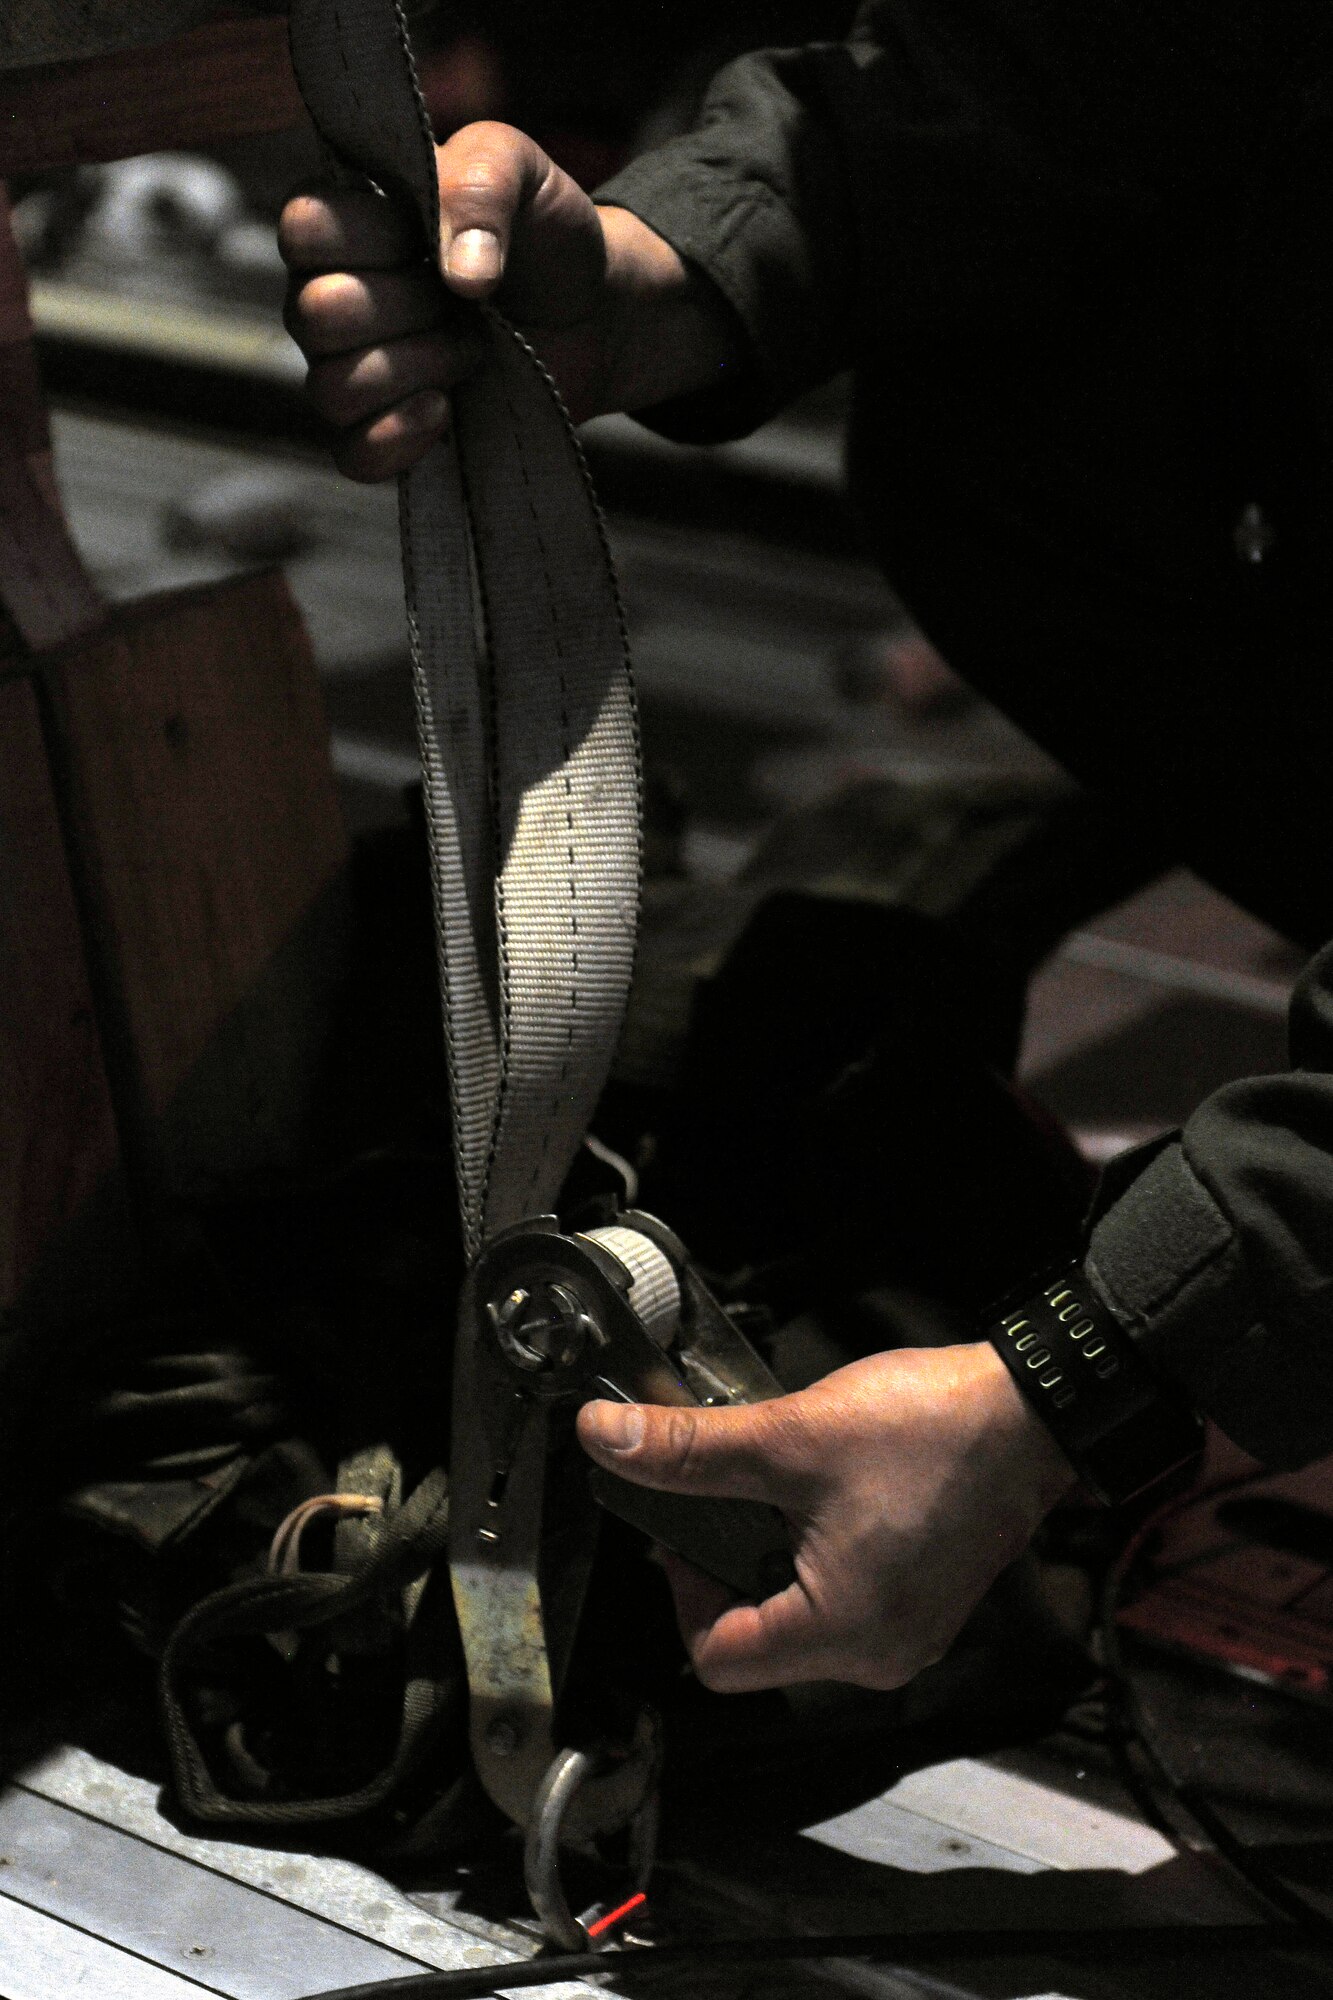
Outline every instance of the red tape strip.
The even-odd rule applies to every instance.
[[[602,1917],[593,1924],[585,1927],[587,1937],[591,1940],[602,1935],[633,1911],[646,1903],[647,1899],[645,1892],[638,1892],[618,1907]]]

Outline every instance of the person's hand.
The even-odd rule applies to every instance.
[[[599,208],[529,137],[504,124],[485,122],[464,127],[437,151],[442,235],[434,259],[425,261],[413,217],[373,190],[316,189],[293,196],[279,223],[279,244],[291,273],[285,322],[310,362],[309,392],[317,410],[336,428],[335,458],[344,472],[362,481],[390,477],[418,460],[448,425],[448,391],[480,361],[483,349],[470,303],[488,299],[519,325],[550,369],[576,422],[605,411],[640,407],[705,383],[729,357],[733,335],[729,313],[707,282],[692,275],[674,250],[629,211]]]
[[[716,1691],[741,1692],[811,1680],[840,1680],[879,1690],[898,1687],[941,1656],[993,1579],[1022,1551],[1043,1515],[1075,1481],[1072,1469],[988,1343],[899,1351],[852,1363],[803,1391],[752,1406],[690,1410],[593,1402],[579,1413],[579,1437],[592,1458],[629,1481],[667,1491],[770,1502],[781,1510],[791,1528],[798,1581],[757,1606],[740,1604],[730,1592],[673,1556],[665,1557],[682,1631],[699,1679]]]

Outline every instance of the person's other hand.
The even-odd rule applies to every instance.
[[[806,1390],[752,1406],[690,1410],[593,1402],[579,1413],[579,1438],[593,1459],[629,1481],[667,1491],[768,1502],[781,1510],[791,1529],[798,1582],[758,1605],[748,1605],[679,1559],[665,1557],[681,1627],[698,1678],[716,1691],[741,1692],[811,1680],[840,1680],[875,1689],[895,1689],[941,1656],[993,1579],[1022,1551],[1043,1515],[1075,1481],[1072,1469],[988,1343],[896,1351],[848,1365]]]
[[[352,478],[375,481],[398,473],[419,459],[448,426],[448,391],[479,363],[484,348],[470,304],[489,299],[522,329],[552,373],[576,422],[603,411],[641,406],[709,379],[734,337],[720,302],[657,234],[624,209],[600,209],[529,137],[507,125],[487,121],[464,127],[436,152],[442,226],[436,258],[423,258],[414,218],[372,189],[315,189],[292,196],[279,219],[279,245],[291,272],[285,322],[310,362],[309,392],[316,409],[336,428],[336,462]]]

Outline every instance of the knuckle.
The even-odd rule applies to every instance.
[[[793,1505],[803,1504],[815,1488],[828,1481],[828,1454],[820,1450],[817,1439],[812,1439],[807,1410],[797,1397],[784,1397],[752,1406],[748,1437],[750,1448],[791,1499]]]
[[[795,1462],[811,1457],[811,1426],[807,1407],[799,1396],[788,1396],[754,1406],[771,1448],[782,1451]]]
[[[699,1452],[699,1424],[695,1413],[687,1409],[675,1409],[669,1413],[664,1429],[663,1456],[682,1477],[689,1478],[698,1470]]]
[[[356,280],[345,273],[325,273],[289,289],[284,314],[287,330],[301,346],[314,347],[339,332],[351,319],[359,300],[359,288]]]
[[[349,272],[327,272],[311,277],[297,292],[298,308],[307,319],[318,321],[332,317],[345,318],[360,305],[364,294],[363,282]]]
[[[488,153],[479,153],[458,170],[453,178],[453,188],[474,196],[501,198],[507,193],[512,179],[505,162]]]
[[[371,346],[313,361],[308,375],[306,392],[319,415],[340,426],[376,422],[421,391],[437,386],[439,374],[414,363],[412,354],[398,352],[406,343]]]
[[[279,216],[277,235],[280,252],[289,263],[299,260],[324,233],[328,217],[327,205],[313,195],[298,193],[287,200]]]
[[[496,121],[480,121],[464,128],[437,153],[437,171],[442,201],[447,209],[459,204],[468,216],[484,216],[494,221],[518,205],[534,151],[533,142],[516,128]]]
[[[440,151],[441,158],[455,160],[459,168],[464,170],[471,162],[483,160],[499,161],[516,156],[530,143],[518,128],[499,120],[482,119],[464,126]]]

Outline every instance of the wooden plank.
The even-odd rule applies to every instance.
[[[50,450],[49,424],[32,346],[33,328],[29,308],[27,277],[13,232],[11,210],[7,192],[0,184],[0,422],[7,440],[25,456]]]
[[[32,685],[20,679],[0,687],[0,1308],[13,1308],[38,1269],[44,1252],[67,1237],[79,1217],[106,1199],[116,1165],[116,1138],[100,1044]]]
[[[91,60],[20,69],[0,76],[0,175],[125,158],[151,151],[204,149],[224,141],[288,128],[302,122],[304,111],[288,56],[285,20],[278,18],[221,21],[159,44],[120,51]]]
[[[0,1514],[27,1484],[26,1451],[42,1456],[40,1438],[52,1408],[51,1384],[71,1366],[73,1326],[122,1301],[136,1269],[109,1086],[34,686],[22,678],[0,683],[0,1312]],[[101,618],[102,608],[69,537],[55,487],[46,417],[33,361],[25,281],[0,187],[0,656],[16,675],[31,647],[65,641]]]
[[[33,352],[26,277],[13,234],[6,191],[0,185],[0,602],[27,648],[52,646],[100,622],[102,605],[70,538],[56,490],[47,417]]]
[[[54,489],[41,480],[40,465],[6,451],[0,440],[0,599],[27,647],[38,651],[58,644],[77,632],[93,628],[103,618],[103,606],[70,539]]]
[[[326,723],[308,640],[282,577],[270,571],[120,607],[100,632],[42,661],[56,779],[76,855],[90,958],[128,1165],[169,1192],[184,1196],[227,1176],[276,1170],[301,1155],[342,966],[342,875],[347,849],[328,755]]]
[[[157,300],[54,279],[37,279],[30,290],[37,335],[45,341],[101,350],[234,377],[250,377],[294,392],[306,381],[306,360],[277,317],[188,306],[177,300]]]

